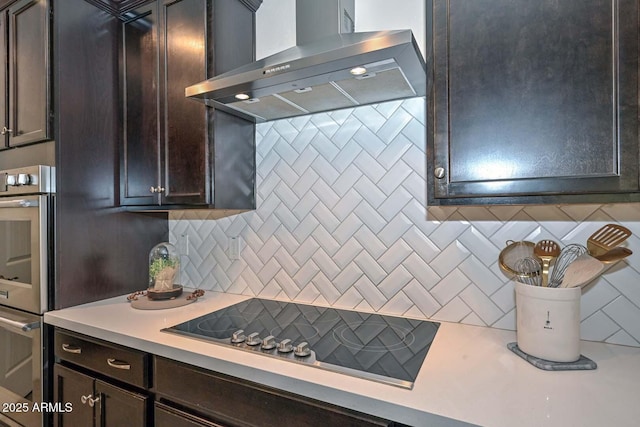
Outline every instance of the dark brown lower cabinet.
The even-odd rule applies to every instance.
[[[56,328],[54,334],[53,400],[57,407],[66,409],[54,414],[54,427],[271,427],[278,425],[313,427],[339,426],[344,427],[407,427],[395,422],[246,380],[219,373],[62,329]]]
[[[69,411],[55,413],[54,426],[59,427],[95,426],[104,427],[118,427],[122,426],[135,427],[147,427],[147,416],[148,396],[135,392],[129,391],[57,363],[54,367],[54,400],[64,405],[68,405]]]
[[[312,427],[340,426],[349,427],[399,426],[390,421],[298,395],[167,359],[154,357],[154,372],[156,399],[161,405],[156,404],[156,426],[189,426],[270,427],[281,424],[286,425]]]
[[[148,354],[132,349],[60,329],[56,329],[54,336],[54,350],[56,361],[53,371],[54,401],[67,410],[54,414],[54,427],[123,427],[145,427],[152,424],[152,417],[150,413],[152,398],[147,389],[149,383],[148,366],[149,358]]]

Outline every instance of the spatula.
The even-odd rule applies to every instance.
[[[628,238],[632,234],[630,230],[625,227],[615,224],[607,224],[592,234],[587,241],[587,247],[591,256],[597,256],[602,255],[608,251],[618,246]]]
[[[563,288],[578,287],[582,287],[591,281],[601,273],[604,267],[603,263],[588,254],[581,255],[567,267],[564,277],[559,287]]]
[[[625,247],[616,247],[602,254],[594,257],[603,263],[608,264],[614,263],[627,257],[633,254],[631,250]]]

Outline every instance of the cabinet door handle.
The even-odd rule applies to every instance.
[[[156,187],[152,187],[154,186],[150,187],[150,192],[153,193],[160,193],[165,191],[165,188],[160,186]]]
[[[74,354],[80,354],[82,353],[82,349],[79,347],[69,344],[63,343],[62,346],[63,351]]]
[[[0,132],[0,134],[4,135],[7,134],[11,134],[13,131],[14,130],[7,128],[5,125]]]
[[[130,370],[131,369],[131,365],[124,361],[122,361],[112,358],[108,358],[107,360],[107,364],[111,367],[118,369],[126,370]]]
[[[81,403],[84,404],[88,403],[90,407],[94,407],[95,404],[100,401],[100,397],[93,398],[91,394],[87,395],[82,395],[80,401],[81,399]]]
[[[91,397],[91,395],[87,395],[89,396],[83,396],[79,399],[83,402],[81,403],[89,403],[89,407],[90,406],[93,408],[100,400],[100,396],[99,396],[95,398]]]
[[[88,403],[90,407],[94,407],[96,403],[100,401],[100,397],[93,398],[89,397],[88,399]]]

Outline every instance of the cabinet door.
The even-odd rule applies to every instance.
[[[118,427],[122,426],[135,427],[145,427],[147,424],[147,403],[148,397],[137,393],[130,392],[97,379],[95,382],[95,394],[100,398],[97,404],[96,427]]]
[[[427,108],[428,119],[429,171],[429,203],[459,203],[476,198],[490,197],[499,202],[500,197],[571,194],[578,195],[638,192],[638,5],[636,0],[539,0],[434,0],[428,21],[433,23],[433,53],[434,79]],[[508,202],[527,200],[510,198]]]
[[[50,110],[49,69],[50,65],[49,48],[49,6],[47,0],[20,0],[8,9],[9,25],[9,122],[8,126],[10,134],[9,145],[14,146],[42,141],[50,138]]]
[[[162,0],[160,14],[161,19],[160,32],[161,36],[160,57],[163,93],[161,104],[163,128],[161,138],[164,148],[162,155],[163,163],[163,204],[201,204],[207,202],[208,186],[209,181],[207,127],[207,108],[204,104],[185,98],[185,88],[207,78],[207,53],[208,43],[207,32],[208,0]]]
[[[54,427],[62,427],[92,426],[94,421],[94,409],[87,403],[87,399],[94,397],[93,391],[94,387],[94,379],[90,377],[55,363],[53,372],[54,374],[54,402],[59,403],[63,407],[70,402],[72,410],[67,412],[57,412],[54,416]]]
[[[121,205],[148,205],[158,203],[159,195],[149,190],[160,186],[159,167],[160,158],[159,143],[159,86],[158,37],[158,20],[156,3],[128,12],[129,19],[122,24],[122,77],[124,112],[123,122],[124,134],[121,170]]]
[[[8,76],[9,57],[8,50],[8,9],[0,11],[0,130],[4,127],[8,127],[8,101],[9,97]],[[0,150],[8,147],[8,142],[9,134],[5,133],[0,136]]]

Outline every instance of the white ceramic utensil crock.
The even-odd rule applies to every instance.
[[[520,349],[530,355],[546,360],[556,362],[572,362],[580,359],[580,306],[581,288],[553,288],[528,285],[516,282],[515,287],[516,294],[517,342]]]

